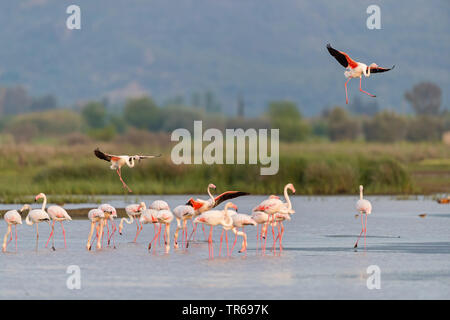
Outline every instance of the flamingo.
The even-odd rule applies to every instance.
[[[55,222],[60,222],[62,228],[64,240],[65,248],[67,248],[66,243],[65,230],[62,222],[66,220],[71,221],[72,220],[65,209],[59,206],[55,205],[48,207],[47,212],[48,214],[52,220],[52,230],[49,237],[45,247],[47,248],[51,237],[52,239],[52,249],[55,250],[54,241],[54,234]],[[47,203],[47,199],[45,194],[43,193],[39,193],[35,198],[35,202],[43,197],[43,201],[42,210],[46,210],[45,209]]]
[[[213,196],[210,190],[211,188],[216,189],[216,187],[214,184],[210,183],[207,188],[207,192],[210,198],[206,200],[198,199],[195,200],[191,197],[186,204],[192,206],[195,211],[195,217],[203,213],[212,209],[217,206],[224,201],[232,199],[241,196],[250,195],[246,192],[236,191],[227,191],[223,193],[216,197]],[[196,228],[196,224],[192,232],[190,237],[195,234]],[[204,232],[204,225],[203,230]]]
[[[280,197],[275,196],[271,196],[267,199],[262,202],[257,206],[253,210],[253,212],[262,211],[269,215],[269,218],[266,223],[264,233],[264,237],[265,241],[263,251],[265,251],[267,237],[267,231],[269,223],[272,225],[272,235],[275,240],[275,234],[274,227],[275,217],[274,215],[278,213],[283,213],[292,214],[296,212],[292,209],[292,205],[288,193],[288,189],[295,193],[295,189],[292,183],[287,183],[284,188],[284,196],[287,202],[285,203],[278,198]],[[263,229],[261,232],[263,233]]]
[[[86,247],[87,247],[87,250],[91,250],[91,239],[93,234],[94,228],[96,226],[97,249],[101,249],[101,241],[103,233],[103,230],[105,215],[103,211],[97,208],[93,208],[95,209],[91,209],[88,213],[88,217],[91,222],[91,227]]]
[[[225,226],[229,226],[233,223],[228,222],[228,225],[225,220],[230,217],[228,210],[231,207],[237,210],[237,206],[230,202],[228,202],[225,206],[224,210],[212,210],[204,212],[194,219],[194,223],[200,223],[205,224],[210,226],[210,230],[208,239],[209,257],[213,257],[213,252],[212,237],[213,227],[221,224]]]
[[[145,159],[160,157],[162,154],[156,155],[134,155],[136,156],[120,155],[120,156],[108,154],[101,151],[98,148],[94,150],[94,154],[100,159],[110,162],[111,164],[110,168],[116,171],[122,183],[124,188],[128,189],[128,192],[133,192],[126,184],[123,180],[121,174],[121,167],[126,164],[128,167],[133,168],[135,165],[135,161],[139,161]]]
[[[160,224],[158,233],[156,234],[154,239],[149,243],[148,248],[149,252],[151,249],[153,240],[159,238],[160,232],[161,234],[162,224],[164,224],[164,237],[165,249],[166,253],[168,253],[170,249],[170,225],[174,218],[174,217],[173,213],[169,210],[164,209],[162,210],[156,211],[154,215],[154,217],[158,222]]]
[[[353,248],[357,248],[358,242],[363,232],[364,232],[364,243],[366,243],[366,234],[367,216],[371,213],[372,209],[372,205],[371,204],[368,200],[364,199],[363,198],[363,186],[361,185],[359,186],[360,192],[360,198],[357,202],[356,205],[356,210],[358,211],[361,216],[361,220],[362,228],[361,232]],[[363,215],[365,215],[365,222],[363,222]]]
[[[114,220],[117,216],[117,213],[115,208],[109,204],[105,203],[106,204],[102,204],[97,208],[104,212],[104,224],[106,224],[107,228],[108,236],[107,243],[109,246],[111,238],[113,239],[113,247],[116,248],[115,243],[114,234],[117,229]],[[111,220],[111,225],[112,231],[111,236],[109,233],[108,220]]]
[[[369,77],[373,73],[379,73],[388,71],[394,69],[395,65],[391,68],[380,68],[377,64],[373,63],[368,66],[366,64],[352,60],[349,55],[344,52],[332,48],[330,44],[327,44],[327,48],[329,52],[341,65],[347,69],[344,73],[345,77],[349,79],[347,81],[345,84],[346,100],[346,104],[348,104],[347,85],[351,78],[360,78],[359,91],[363,92],[372,97],[377,97],[365,91],[361,87],[361,83],[362,75]]]
[[[178,238],[179,230],[182,229],[182,241],[186,241],[187,243],[187,220],[192,219],[195,213],[194,209],[192,206],[184,205],[180,205],[173,209],[173,212],[177,222],[177,227],[174,236],[174,248],[178,249]]]
[[[233,226],[236,228],[242,228],[242,231],[243,241],[241,249],[240,248],[239,253],[244,252],[246,252],[247,248],[247,237],[244,229],[246,225],[250,225],[257,226],[257,223],[249,214],[236,213],[231,215],[231,217],[233,221]],[[235,239],[231,250],[232,252],[236,243],[238,234],[235,231]]]
[[[156,200],[152,202],[149,207],[150,209],[159,210],[170,210],[170,208],[167,202],[163,200]]]
[[[17,251],[17,230],[16,228],[17,224],[22,224],[22,220],[21,216],[23,212],[27,210],[31,210],[30,206],[26,204],[19,211],[15,210],[10,210],[5,213],[3,218],[7,224],[8,225],[6,234],[5,234],[2,247],[2,251],[6,253],[6,250],[7,246],[12,239],[12,225],[14,225],[15,233],[15,243],[16,253]],[[10,239],[8,242],[7,239],[10,234]]]
[[[50,218],[46,211],[45,210],[45,205],[43,205],[42,209],[34,209],[30,211],[29,212],[25,220],[25,221],[27,225],[31,225],[36,224],[36,252],[38,249],[38,243],[39,235],[38,224],[42,222],[46,222],[48,223],[50,227]]]
[[[119,229],[118,231],[121,236],[123,228],[123,223],[125,222],[128,224],[132,224],[135,219],[137,229],[135,237],[133,241],[135,244],[139,233],[142,231],[143,227],[141,223],[140,225],[139,218],[140,217],[142,210],[146,210],[146,206],[144,202],[140,202],[140,204],[134,204],[128,205],[125,209],[126,214],[128,215],[128,219],[124,217],[125,218],[122,218],[119,225]]]

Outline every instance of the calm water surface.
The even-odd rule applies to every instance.
[[[187,251],[171,249],[168,255],[164,254],[162,246],[153,253],[148,253],[147,246],[153,235],[153,226],[145,225],[137,244],[131,243],[136,231],[135,225],[125,225],[123,236],[116,235],[116,249],[110,248],[88,252],[85,247],[90,225],[87,220],[75,220],[65,224],[68,248],[64,249],[61,230],[56,228],[57,250],[53,252],[44,248],[50,228],[40,223],[40,235],[39,252],[34,252],[35,228],[24,224],[18,227],[19,244],[18,253],[12,252],[0,255],[0,299],[92,299],[343,299],[450,299],[450,205],[440,205],[429,199],[399,200],[389,197],[367,197],[373,204],[373,214],[369,216],[367,228],[367,246],[354,250],[353,245],[361,229],[360,219],[355,217],[355,203],[358,197],[293,197],[293,205],[296,211],[293,219],[285,224],[284,252],[274,255],[269,249],[264,257],[256,247],[256,228],[247,228],[249,249],[246,255],[234,251],[232,257],[217,257],[220,228],[214,232],[216,258],[208,260],[208,249],[201,232],[197,236],[197,241]],[[81,271],[81,290],[69,290],[65,284],[69,275],[66,271],[69,265],[78,265]],[[377,265],[381,270],[381,289],[369,290],[366,285],[368,275],[366,271],[369,265]],[[233,200],[243,214],[247,212],[266,197],[253,196]],[[187,196],[140,197],[148,202],[157,198],[165,199],[172,207],[186,202]],[[135,197],[105,197],[104,200],[118,207],[137,201]],[[97,205],[66,205],[67,208],[93,207]],[[2,240],[7,225],[1,220],[0,225]],[[14,252],[14,240],[7,249]],[[4,209],[18,206],[0,206]],[[418,217],[426,212],[427,218]],[[172,234],[176,226],[172,223]]]

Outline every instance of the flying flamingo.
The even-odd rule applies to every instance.
[[[115,208],[109,204],[102,204],[97,208],[104,212],[104,224],[106,224],[107,230],[107,237],[108,237],[107,241],[107,245],[109,246],[111,238],[113,239],[113,247],[116,248],[115,245],[115,241],[114,234],[117,229],[114,220],[117,216],[117,213]],[[108,220],[111,220],[111,226],[112,230],[111,235],[110,235],[109,231]]]
[[[204,212],[208,211],[219,205],[221,203],[228,200],[241,196],[250,195],[246,192],[236,191],[227,191],[215,197],[212,194],[210,190],[211,188],[216,189],[215,185],[211,183],[207,188],[207,192],[210,198],[206,200],[198,199],[195,200],[191,197],[186,204],[192,206],[195,211],[195,216],[197,216]],[[192,234],[195,234],[196,229],[197,225],[196,224],[189,238],[191,238]]]
[[[267,238],[267,231],[269,223],[272,225],[272,234],[275,241],[275,234],[274,227],[275,217],[274,215],[278,213],[285,213],[292,214],[295,212],[292,208],[292,205],[288,193],[288,189],[295,193],[295,189],[292,183],[287,183],[284,188],[284,196],[287,202],[285,203],[280,200],[278,196],[271,196],[267,199],[262,202],[257,206],[253,210],[253,212],[262,211],[269,215],[269,218],[266,223],[264,233],[265,240],[263,248],[263,253],[265,250]],[[273,247],[273,248],[275,252],[275,247]]]
[[[105,215],[103,211],[97,208],[93,208],[95,209],[91,209],[88,213],[88,217],[91,222],[91,227],[86,247],[87,247],[87,250],[91,250],[91,245],[92,247],[91,240],[93,234],[94,228],[96,226],[97,249],[101,249],[101,241],[103,233],[103,230]]]
[[[38,224],[44,221],[48,223],[50,227],[50,218],[46,211],[45,210],[45,206],[43,206],[42,209],[34,209],[30,211],[29,212],[25,220],[25,221],[27,225],[31,225],[36,224],[36,252],[38,249],[38,243],[39,235]]]
[[[66,210],[59,206],[53,205],[48,208],[47,211],[48,214],[52,220],[52,230],[49,237],[45,247],[47,248],[51,237],[52,239],[52,249],[55,250],[54,241],[54,234],[55,222],[60,222],[62,229],[64,240],[65,248],[67,247],[66,244],[65,230],[62,222],[66,220],[70,221],[72,220],[70,216],[68,214]],[[43,201],[42,210],[46,210],[45,209],[47,203],[47,199],[45,194],[44,193],[40,193],[35,197],[35,201],[36,201],[42,198],[44,199]]]
[[[168,253],[170,249],[170,223],[173,221],[174,217],[173,213],[169,210],[163,209],[155,212],[154,216],[160,225],[159,228],[157,235],[155,235],[156,239],[159,238],[161,232],[162,226],[163,223],[164,225],[164,237],[165,249],[166,253]],[[148,248],[149,252],[150,251],[152,246],[152,243],[155,238],[149,243]]]
[[[123,228],[123,223],[125,222],[128,224],[132,224],[134,220],[136,222],[136,226],[137,228],[135,237],[133,241],[135,244],[139,234],[142,230],[143,227],[141,223],[140,225],[139,218],[140,217],[142,210],[146,210],[146,206],[144,202],[140,202],[140,204],[134,204],[128,205],[125,209],[126,214],[128,215],[128,219],[124,217],[125,218],[122,218],[119,225],[119,229],[118,231],[121,236]]]
[[[110,168],[116,171],[122,183],[124,188],[128,189],[129,192],[132,192],[130,188],[126,184],[123,180],[121,174],[121,167],[126,164],[128,167],[133,168],[135,165],[135,161],[139,161],[143,159],[155,158],[161,156],[161,154],[157,155],[149,155],[151,156],[139,155],[132,156],[124,155],[120,155],[120,156],[108,154],[101,151],[98,148],[94,150],[94,154],[100,159],[110,162],[111,164]]]
[[[26,204],[19,211],[15,210],[10,210],[5,213],[3,217],[8,226],[7,229],[7,233],[5,234],[2,247],[2,251],[6,253],[6,250],[7,246],[12,239],[12,225],[14,225],[15,233],[15,243],[16,253],[17,251],[17,230],[16,228],[17,224],[22,224],[22,220],[21,216],[23,212],[27,210],[31,210],[30,206]],[[10,239],[8,242],[7,239],[10,234]]]
[[[187,242],[187,220],[192,219],[194,215],[195,212],[193,207],[192,206],[184,205],[180,205],[173,209],[173,212],[177,222],[177,227],[174,236],[174,248],[178,248],[178,238],[179,230],[182,229],[182,243],[183,241]]]
[[[213,227],[222,224],[226,224],[225,219],[230,218],[228,209],[231,207],[237,210],[237,206],[230,202],[228,202],[225,206],[224,210],[212,210],[204,212],[194,219],[194,223],[201,223],[210,226],[210,230],[208,239],[209,257],[213,257],[213,252],[212,237]]]
[[[345,77],[349,79],[345,82],[346,101],[348,105],[347,84],[351,78],[360,78],[359,91],[363,92],[372,97],[377,97],[365,91],[361,87],[361,83],[362,75],[369,77],[373,73],[379,73],[388,71],[394,69],[395,65],[391,68],[380,68],[377,64],[373,63],[368,66],[366,64],[352,60],[349,55],[344,52],[332,48],[330,44],[327,44],[327,48],[329,52],[341,65],[347,69],[344,73]]]
[[[357,248],[358,242],[363,232],[364,232],[364,243],[366,243],[366,234],[367,216],[371,213],[372,209],[372,205],[371,204],[368,200],[364,199],[363,198],[363,186],[361,185],[359,186],[360,192],[360,199],[357,201],[356,206],[356,210],[360,213],[361,217],[362,229],[360,234],[353,248]],[[363,222],[363,215],[365,215],[365,222]]]

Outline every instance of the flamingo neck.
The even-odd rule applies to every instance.
[[[120,232],[123,228],[123,223],[126,222],[128,224],[132,224],[134,220],[133,218],[134,217],[130,215],[128,218],[125,217],[121,219],[119,226],[119,228]]]
[[[42,211],[45,211],[46,206],[47,202],[47,199],[45,194],[44,193],[44,198],[42,206],[41,210],[42,208]]]
[[[209,196],[212,201],[215,201],[213,195],[212,195],[210,190],[210,186],[208,186],[207,191],[207,192]]]
[[[288,194],[288,189],[287,184],[284,189],[284,196],[286,200],[288,205],[288,209],[290,210],[292,209],[292,205]]]
[[[360,189],[360,200],[364,199],[363,198],[363,191],[364,190]]]
[[[33,222],[30,220],[29,215],[30,214],[28,214],[25,220],[26,224],[29,225],[33,225]]]
[[[132,158],[128,158],[126,162],[128,166],[128,167],[132,168],[136,165],[135,164],[134,158],[130,157]]]

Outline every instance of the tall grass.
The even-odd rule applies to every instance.
[[[264,194],[279,193],[287,182],[293,182],[299,194],[313,195],[352,194],[357,192],[359,183],[365,185],[367,193],[378,194],[402,194],[438,192],[449,192],[445,188],[446,183],[438,179],[450,173],[450,166],[448,162],[450,151],[443,144],[397,144],[393,145],[350,143],[326,143],[304,144],[283,144],[280,149],[280,167],[277,175],[269,176],[260,176],[260,165],[174,165],[170,159],[170,148],[162,148],[158,146],[141,146],[138,151],[132,146],[125,150],[119,145],[102,145],[105,150],[120,150],[129,154],[163,152],[162,158],[143,161],[132,169],[126,167],[122,170],[123,178],[132,189],[134,194],[183,194],[204,193],[207,185],[212,182],[218,186],[218,192],[231,189],[247,191],[253,194]],[[95,158],[92,151],[97,145],[88,144],[75,146],[29,145],[2,145],[0,151],[0,201],[14,202],[41,192],[60,196],[62,200],[77,200],[72,195],[126,194],[115,171],[110,170],[107,162]],[[440,171],[438,175],[428,176],[423,185],[416,177],[416,172],[433,172],[437,167]],[[438,190],[433,186],[440,186]],[[440,181],[432,183],[436,179]]]

